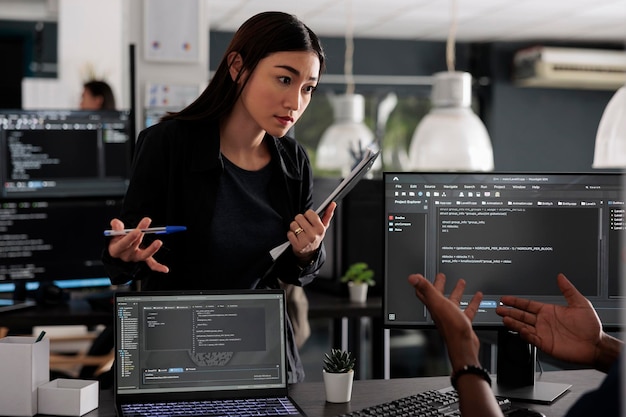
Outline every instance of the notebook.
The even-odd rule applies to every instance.
[[[266,415],[305,415],[298,405],[288,397],[287,350],[285,314],[285,295],[283,289],[185,292],[120,292],[115,294],[115,401],[118,417],[152,415],[144,409],[155,406],[160,416],[174,415],[169,408],[185,406],[197,413],[205,407],[218,407],[243,404],[258,410],[258,402],[267,398],[284,410]]]

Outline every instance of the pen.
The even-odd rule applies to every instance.
[[[39,335],[35,341],[35,343],[40,342],[43,338],[46,332],[42,330]]]
[[[151,234],[169,234],[177,232],[181,232],[186,230],[186,226],[165,226],[161,227],[155,227],[140,229],[142,233]],[[137,229],[132,229],[114,230],[104,230],[104,236],[120,236],[125,235]]]

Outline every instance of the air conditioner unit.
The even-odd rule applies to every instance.
[[[519,86],[535,87],[571,88],[616,90],[626,83],[626,51],[537,46],[520,50],[514,55],[514,63],[513,80]]]

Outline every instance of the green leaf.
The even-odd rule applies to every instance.
[[[324,359],[324,371],[331,373],[345,373],[353,370],[356,360],[353,356],[351,352],[345,351],[340,350],[342,349],[331,349],[330,354],[326,352]]]

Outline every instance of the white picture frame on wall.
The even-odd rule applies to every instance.
[[[200,58],[199,48],[200,42],[200,13],[199,0],[144,0],[144,49],[144,57],[146,61],[181,63],[198,63]]]

